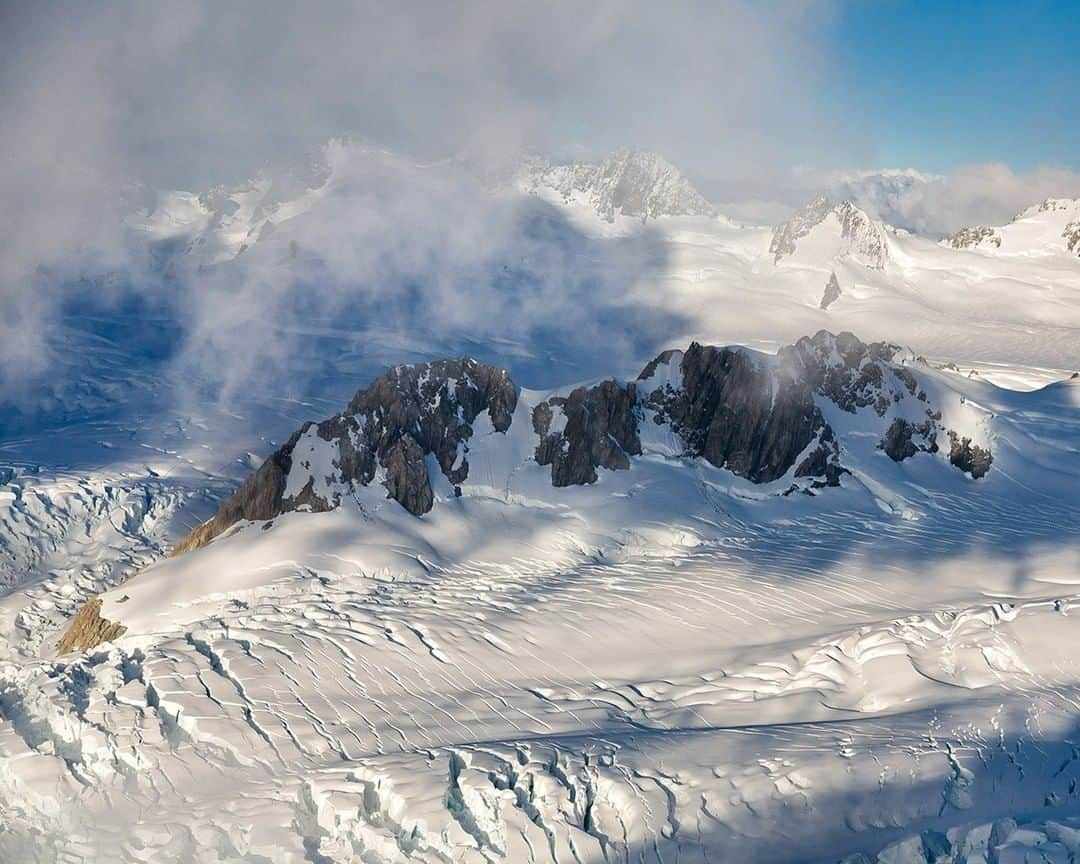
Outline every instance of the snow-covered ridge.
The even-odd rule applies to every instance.
[[[844,441],[826,415],[838,411],[857,419],[858,434],[876,436],[879,448],[897,463],[921,452],[938,453],[939,438],[951,441],[947,459],[955,466],[979,478],[989,470],[993,458],[984,441],[945,427],[941,411],[919,386],[917,375],[902,363],[900,347],[881,343],[865,344],[851,334],[821,332],[782,349],[776,357],[740,348],[715,348],[694,343],[684,352],[666,352],[650,362],[635,382],[608,381],[542,397],[519,392],[505,371],[465,358],[394,367],[356,395],[345,411],[319,423],[307,422],[241,486],[210,521],[198,527],[176,547],[179,552],[201,547],[240,521],[267,520],[297,509],[324,513],[375,483],[410,513],[419,517],[433,509],[441,483],[459,497],[470,476],[470,443],[480,417],[496,435],[485,440],[485,447],[513,451],[501,464],[549,466],[553,488],[597,483],[598,469],[629,470],[632,458],[647,454],[658,427],[666,427],[679,457],[699,458],[757,484],[783,483],[776,491],[786,494],[840,485],[845,472]],[[488,472],[487,483],[509,489],[514,477],[495,477]],[[515,443],[507,437],[516,416]]]
[[[243,253],[286,221],[311,209],[325,190],[332,177],[334,163],[352,146],[343,141],[333,140],[307,159],[290,164],[278,170],[263,170],[246,182],[231,186],[219,185],[200,193],[176,190],[155,193],[153,202],[129,215],[126,221],[129,228],[152,243],[181,241],[183,253],[201,267],[221,263]]]
[[[981,225],[962,228],[949,239],[948,246],[959,249],[974,249],[1001,255],[1046,257],[1063,254],[1080,255],[1080,199],[1050,198],[1022,210],[1006,225],[998,227]]]
[[[1028,207],[1018,213],[1011,221],[1016,222],[1039,214],[1060,212],[1075,213],[1080,210],[1080,199],[1068,198],[1055,198],[1051,197]]]
[[[644,220],[664,216],[701,216],[714,215],[715,209],[692,185],[677,168],[655,153],[619,148],[599,162],[577,162],[566,164],[553,164],[543,159],[528,160],[520,171],[517,180],[519,187],[530,193],[549,191],[554,193],[565,203],[579,202],[587,204],[605,221],[613,223],[618,215]]]
[[[814,257],[836,259],[850,258],[872,269],[883,269],[888,259],[888,243],[883,225],[874,220],[847,199],[836,203],[826,194],[816,198],[795,213],[790,220],[775,227],[769,249],[776,263],[789,256],[794,256],[803,250],[812,248]]]
[[[984,247],[1000,248],[1002,240],[998,230],[990,226],[980,225],[962,228],[949,238],[949,244],[952,248],[961,249],[966,249]]]

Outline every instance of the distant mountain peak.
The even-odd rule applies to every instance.
[[[775,228],[769,250],[777,264],[785,257],[796,253],[802,240],[825,228],[831,218],[836,234],[835,257],[850,257],[873,269],[883,269],[888,258],[888,246],[883,226],[846,198],[836,203],[828,194],[821,194],[797,211],[790,219]]]
[[[613,223],[618,215],[644,220],[665,216],[713,216],[716,210],[678,169],[660,155],[649,151],[620,147],[598,162],[552,163],[540,158],[532,158],[523,166],[520,176],[520,184],[525,190],[534,194],[543,190],[554,192],[566,203],[577,201],[591,205],[602,219]]]
[[[1004,254],[1028,255],[1033,254],[1045,255],[1060,254],[1063,250],[1080,256],[1080,199],[1051,197],[1028,207],[1016,214],[1008,224],[1000,227],[977,225],[962,228],[948,239],[948,245],[957,249],[971,249]]]
[[[1012,223],[1041,213],[1071,211],[1075,210],[1080,216],[1080,199],[1072,198],[1065,198],[1049,197],[1040,202],[1022,210],[1013,218]]]

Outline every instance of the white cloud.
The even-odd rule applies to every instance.
[[[920,175],[916,172],[898,172],[888,173],[862,172],[825,182],[837,194],[851,197],[861,206],[888,223],[930,236],[946,236],[970,224],[1001,225],[1011,220],[1019,211],[1048,197],[1080,197],[1080,174],[1066,169],[1049,167],[1017,174],[1003,163],[965,165],[946,176]]]
[[[404,153],[427,158],[464,152],[498,164],[527,142],[557,149],[572,141],[591,151],[625,143],[657,148],[701,178],[772,175],[827,125],[809,105],[816,73],[828,59],[821,34],[834,0],[760,5],[743,0],[658,6],[644,0],[533,3],[472,0],[455,4],[347,2],[303,4],[281,1],[200,3],[5,4],[0,15],[0,138],[6,145],[0,173],[0,393],[13,394],[49,366],[44,333],[79,287],[58,277],[83,271],[87,259],[132,275],[116,283],[151,292],[155,281],[132,256],[119,230],[122,195],[132,182],[193,189],[249,177],[264,161],[284,159],[346,130]],[[379,217],[403,220],[371,238],[374,243],[447,228],[433,219],[397,208]],[[486,215],[461,212],[454,217],[490,229]],[[228,321],[227,297],[218,297],[218,314]],[[366,215],[352,208],[347,217],[364,227]],[[395,248],[389,259],[408,266]],[[446,254],[464,254],[451,243]]]

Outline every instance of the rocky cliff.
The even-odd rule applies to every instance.
[[[392,498],[416,516],[427,512],[434,502],[426,456],[431,455],[446,478],[456,487],[468,477],[468,443],[476,417],[486,411],[495,430],[503,433],[509,428],[518,393],[505,371],[466,357],[392,368],[354,396],[345,411],[319,423],[307,422],[230,497],[211,520],[197,527],[175,548],[175,554],[204,545],[240,520],[263,520],[294,510],[324,511],[336,507],[354,486],[367,486],[378,478]]]
[[[842,292],[835,272],[832,272],[824,290],[822,298],[819,305],[819,309],[826,310],[841,296]]]
[[[639,413],[634,383],[622,384],[610,379],[591,388],[579,387],[565,397],[553,397],[535,407],[532,417],[533,429],[540,439],[535,455],[538,465],[552,465],[552,484],[557,487],[586,484],[597,481],[596,468],[601,467],[613,470],[630,468],[629,456],[642,453],[638,432]]]

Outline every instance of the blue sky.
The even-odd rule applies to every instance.
[[[834,100],[846,118],[861,118],[876,154],[873,161],[879,166],[911,166],[924,170],[946,172],[963,163],[1000,161],[1021,172],[1049,163],[1080,169],[1080,0],[1052,2],[931,2],[927,0],[852,0],[843,4],[835,20],[834,62],[823,97]]]

